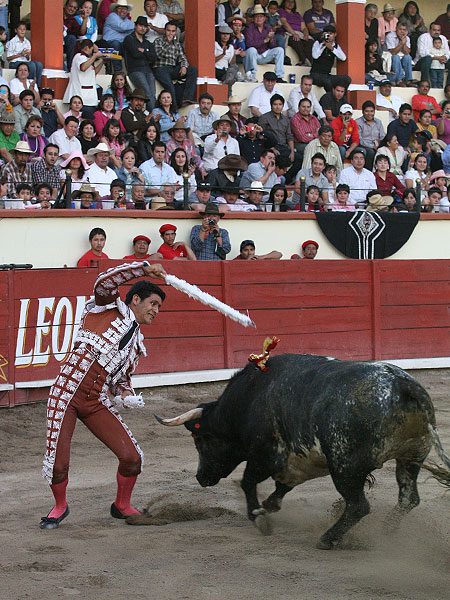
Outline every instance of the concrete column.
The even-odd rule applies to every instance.
[[[44,65],[44,69],[41,87],[49,87],[55,90],[55,98],[62,98],[68,82],[68,78],[63,69],[63,0],[33,0],[31,7],[31,43],[33,59],[39,61]]]
[[[228,96],[228,87],[218,82],[215,78],[215,57],[214,53],[215,37],[215,4],[210,0],[185,0],[185,51],[190,64],[197,66],[198,74],[197,96],[202,93],[207,92],[213,95],[216,104],[226,101]]]
[[[337,73],[348,75],[352,80],[352,84],[349,89],[348,96],[349,100],[354,108],[361,108],[363,102],[370,99],[375,102],[376,92],[369,90],[365,84],[365,0],[336,0],[336,14],[337,40],[348,58],[345,62],[337,61]]]

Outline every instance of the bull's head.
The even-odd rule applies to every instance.
[[[178,426],[183,424],[192,434],[199,457],[199,463],[196,478],[202,487],[216,485],[221,478],[226,478],[243,459],[238,457],[240,446],[238,442],[234,443],[227,435],[227,430],[219,433],[215,432],[211,424],[211,417],[214,413],[215,403],[201,405],[176,417],[165,419],[155,415],[159,423],[166,426]]]

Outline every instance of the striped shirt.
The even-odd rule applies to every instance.
[[[157,59],[152,66],[154,67],[175,66],[180,64],[182,66],[189,67],[189,64],[185,55],[182,47],[179,42],[169,42],[165,36],[164,37],[158,38],[154,41],[154,47],[157,57]]]
[[[59,191],[61,184],[61,175],[59,166],[54,165],[49,169],[46,163],[44,158],[41,159],[31,164],[31,169],[33,185],[44,182],[49,184],[53,188],[55,188]]]
[[[15,159],[14,159],[4,167],[3,174],[8,180],[7,189],[7,198],[17,198],[16,187],[19,183],[27,183],[32,185],[32,180],[31,163],[27,163],[23,172],[20,171],[16,163]]]
[[[294,138],[294,143],[305,143],[307,144],[318,137],[318,131],[321,125],[317,118],[313,115],[310,115],[308,119],[299,113],[297,113],[290,119],[290,125]]]

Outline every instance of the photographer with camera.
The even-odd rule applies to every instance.
[[[54,90],[47,88],[42,88],[40,93],[41,99],[37,106],[41,113],[44,124],[44,132],[46,137],[49,138],[52,134],[56,132],[58,128],[58,124],[63,127],[65,119],[54,101]]]
[[[345,75],[336,76],[330,74],[334,64],[335,59],[342,61],[346,61],[346,56],[342,49],[336,42],[336,29],[334,25],[329,25],[324,28],[319,40],[316,40],[312,48],[312,53],[313,61],[310,73],[313,79],[313,84],[324,87],[327,92],[331,90],[333,82],[337,77],[346,88],[351,84],[351,78]]]
[[[220,218],[224,216],[224,212],[219,212],[218,206],[210,202],[199,214],[202,220],[202,224],[194,226],[191,231],[191,247],[198,261],[199,260],[225,260],[227,255],[231,250],[231,246],[229,238],[228,231],[219,227],[218,223]]]
[[[232,131],[236,131],[236,124],[225,115],[214,121],[213,126],[214,133],[206,137],[204,144],[204,151],[203,160],[206,171],[210,171],[217,168],[219,160],[229,154],[239,154],[239,143],[230,135]]]
[[[277,142],[275,137],[271,134],[263,130],[263,129],[258,123],[258,117],[252,117],[247,120],[246,125],[241,127],[237,139],[239,146],[241,156],[246,160],[248,164],[258,162],[261,156],[262,152],[274,146]]]

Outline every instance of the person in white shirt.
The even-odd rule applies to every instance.
[[[306,98],[310,100],[312,105],[311,114],[316,113],[318,120],[325,120],[326,116],[315,94],[312,90],[313,80],[311,75],[302,75],[300,85],[292,89],[289,96],[288,101],[289,108],[288,115],[290,117],[294,116],[298,111],[298,105],[301,99]]]
[[[102,68],[104,55],[99,51],[94,52],[94,43],[89,39],[83,39],[79,45],[79,51],[73,58],[70,73],[69,82],[63,98],[63,102],[68,104],[73,96],[79,96],[83,102],[83,116],[86,118],[93,118],[93,115],[97,108],[98,100],[96,88],[96,76]]]
[[[165,24],[169,21],[166,15],[162,13],[157,12],[157,4],[156,0],[145,0],[144,5],[144,9],[149,27],[148,31],[145,36],[149,42],[153,43],[156,38],[164,36],[164,32]]]
[[[25,37],[27,28],[26,24],[20,20],[15,30],[16,34],[6,45],[6,57],[9,63],[9,68],[15,68],[22,62],[26,62],[29,68],[30,75],[32,79],[36,80],[38,87],[40,87],[43,67],[41,62],[31,60],[32,52],[31,45],[28,39]]]
[[[404,101],[401,97],[391,94],[392,84],[389,79],[385,79],[380,82],[379,90],[376,95],[376,111],[389,111],[389,120],[392,121],[398,117],[399,110]]]
[[[354,205],[358,203],[360,208],[365,207],[367,192],[377,189],[377,186],[374,174],[368,170],[364,168],[365,162],[365,151],[358,147],[351,153],[351,166],[342,170],[339,176],[339,184],[347,184],[351,190],[348,202]]]
[[[413,82],[412,69],[411,46],[409,37],[407,34],[408,31],[406,26],[399,22],[396,27],[396,32],[389,32],[386,36],[386,47],[392,56],[392,69],[393,73],[388,73],[388,78],[399,87],[413,87]]]
[[[229,117],[225,115],[213,123],[213,129],[215,132],[206,138],[204,144],[204,152],[203,159],[205,170],[210,171],[217,168],[219,160],[230,154],[240,155],[239,142],[230,135],[232,131],[236,134],[236,125]]]
[[[164,161],[166,154],[166,145],[162,142],[155,142],[153,145],[152,158],[142,163],[140,166],[143,176],[150,182],[150,189],[147,189],[147,195],[153,196],[157,196],[161,195],[161,189],[164,184],[175,184],[177,181],[177,175],[174,169]]]
[[[89,169],[88,181],[95,189],[101,198],[110,194],[110,188],[111,184],[117,177],[115,171],[108,167],[108,164],[111,156],[116,151],[113,149],[109,149],[105,143],[99,143],[96,147],[88,150],[87,156],[94,159],[94,161]],[[114,208],[114,200],[102,201],[103,208]]]
[[[70,116],[65,119],[63,128],[58,130],[51,135],[49,139],[49,142],[58,146],[59,150],[59,161],[62,162],[73,152],[77,150],[82,152],[81,143],[77,138],[79,122],[77,118],[72,116]]]
[[[429,71],[431,66],[432,58],[429,52],[433,46],[433,38],[440,37],[442,41],[442,47],[444,50],[447,58],[440,60],[445,67],[450,57],[450,51],[447,38],[443,35],[441,35],[441,26],[437,23],[434,22],[430,24],[429,32],[424,33],[419,36],[417,44],[417,51],[413,63],[416,69],[421,71],[421,80],[430,80],[430,76]]]
[[[254,88],[250,94],[248,102],[248,106],[251,112],[252,116],[256,116],[258,117],[268,112],[271,110],[270,99],[275,94],[280,94],[284,99],[284,96],[279,88],[275,85],[277,77],[275,73],[270,71],[263,74],[263,83]],[[287,115],[288,105],[285,100],[283,111],[283,114]]]

